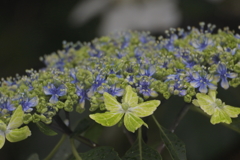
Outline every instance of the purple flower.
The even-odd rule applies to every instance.
[[[7,111],[12,111],[16,109],[12,103],[11,103],[9,99],[2,99],[0,103],[0,108],[2,113],[6,111],[9,112]]]
[[[152,41],[154,42],[156,40],[154,38],[148,35],[148,33],[142,33],[139,37],[139,41],[144,44]]]
[[[156,70],[154,66],[150,66],[146,69],[141,69],[140,72],[141,70],[140,74],[141,72],[141,76],[146,76],[151,77],[156,71]]]
[[[190,60],[191,56],[190,58],[190,51],[186,50],[180,50],[177,52],[178,53],[174,55],[178,58],[183,58],[185,60]]]
[[[194,80],[193,74],[192,71],[186,71],[186,77],[184,78],[186,82],[190,82]]]
[[[102,93],[107,92],[113,96],[122,96],[124,92],[124,90],[118,87],[115,86],[117,85],[113,85],[111,86],[103,86],[103,88],[98,91],[99,93],[104,94]]]
[[[220,54],[218,53],[214,55],[213,56],[211,59],[212,62],[209,64],[218,64],[220,61]]]
[[[139,90],[139,94],[140,92],[144,97],[146,99],[150,97],[156,97],[158,95],[156,91],[155,91],[150,88],[150,84],[149,80],[144,79],[140,81],[139,81],[137,89]]]
[[[80,97],[79,102],[79,103],[82,107],[83,109],[84,107],[86,98],[88,100],[89,99],[87,94],[89,90],[87,89],[85,89],[81,86],[76,86],[77,89],[76,94]]]
[[[103,51],[102,51],[98,49],[96,49],[94,45],[89,46],[91,47],[91,51],[90,49],[89,54],[92,58],[93,57],[101,58],[103,55]]]
[[[170,52],[175,50],[174,41],[179,38],[178,37],[176,34],[171,34],[170,38],[169,39],[164,41],[164,48],[168,50]]]
[[[210,75],[205,73],[206,72],[202,72],[201,76],[198,72],[195,72],[192,74],[193,78],[192,76],[193,80],[189,83],[195,88],[199,88],[199,91],[202,93],[207,93],[208,91],[207,87],[209,87],[211,89],[215,90],[217,87],[213,84],[210,82],[213,80],[213,76]]]
[[[29,99],[31,98],[21,98],[19,103],[22,107],[24,112],[30,112],[34,109],[31,108],[34,107],[38,104],[38,98],[36,97],[32,97],[34,98]]]
[[[129,43],[130,43],[130,39],[131,37],[126,35],[124,38],[124,39],[121,45],[121,49],[123,49],[127,47],[128,47]]]
[[[204,37],[200,39],[194,39],[194,40],[190,42],[190,46],[191,45],[198,51],[202,51],[208,47],[208,46],[212,46],[214,44],[212,40],[207,38],[208,37]]]
[[[95,91],[99,88],[98,87],[102,85],[102,82],[103,84],[106,80],[105,81],[105,76],[104,76],[100,74],[96,76],[96,78],[93,83],[88,93],[89,97],[93,96]]]
[[[76,70],[75,69],[71,69],[70,72],[70,76],[74,79],[70,82],[74,84],[78,82],[79,82],[76,76]]]
[[[170,82],[169,87],[168,87],[171,93],[177,95],[182,96],[186,95],[187,91],[184,89],[183,88],[184,85],[182,83],[184,79],[183,78],[184,74],[181,71],[183,70],[179,70],[177,74],[173,74],[166,77],[168,78],[164,81],[166,82],[171,81],[173,82]]]
[[[221,85],[224,89],[228,89],[229,88],[229,84],[227,78],[235,78],[237,77],[237,73],[233,73],[227,72],[227,69],[225,65],[221,63],[218,65],[217,71],[219,80],[221,80]]]
[[[186,68],[191,68],[197,64],[196,62],[192,60],[189,60],[185,61],[187,60],[182,60],[182,61],[185,65]]]
[[[184,88],[183,90],[183,84],[182,86],[181,81],[175,81],[175,83],[169,85],[169,89],[171,93],[177,95],[181,96],[185,96],[187,92]]]
[[[64,85],[60,85],[60,86],[56,88],[54,84],[49,84],[48,86],[44,86],[43,89],[44,89],[44,93],[47,95],[52,95],[49,101],[51,102],[49,103],[56,103],[58,101],[58,97],[61,96],[62,96],[66,95],[67,91],[67,89]]]
[[[235,55],[237,50],[236,48],[233,49],[229,48],[225,48],[225,51],[231,53],[233,55]]]

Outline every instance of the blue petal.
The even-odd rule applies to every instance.
[[[225,77],[224,78],[223,77],[221,81],[221,85],[224,89],[228,89],[229,88],[229,84],[226,77]]]
[[[6,103],[6,107],[8,111],[12,111],[16,109],[13,104],[10,103],[10,101],[6,101],[8,102],[4,102]]]
[[[58,101],[58,96],[56,95],[52,95],[52,96],[49,101],[51,102],[49,103],[57,103]]]
[[[117,96],[122,96],[124,92],[124,90],[122,89],[118,89],[115,94]]]
[[[218,66],[217,71],[219,74],[224,74],[228,71],[227,70],[226,66],[220,63]]]
[[[196,80],[194,80],[190,82],[191,86],[195,87],[193,88],[198,88],[200,86],[200,82]]]
[[[58,87],[57,90],[57,94],[58,96],[62,96],[66,95],[67,91],[67,88],[63,85],[62,85]]]
[[[44,86],[43,89],[45,94],[48,95],[52,95],[52,91],[50,87],[48,86]]]
[[[29,108],[30,107],[33,107],[37,105],[38,103],[38,98],[37,97],[33,97],[28,103]]]
[[[159,94],[155,91],[151,91],[150,94],[151,97],[157,97],[158,95]]]
[[[202,77],[198,74],[200,73],[195,72],[193,74],[192,72],[192,77],[196,80],[198,80]]]
[[[235,78],[239,75],[236,73],[227,73],[227,77],[230,78]]]
[[[181,96],[185,96],[187,92],[186,90],[180,90],[179,96],[180,95]]]
[[[149,70],[149,76],[152,76],[156,71],[155,67],[154,66],[150,66],[148,70]]]
[[[207,84],[210,89],[215,90],[217,89],[217,86],[213,85],[215,84],[209,83]]]
[[[201,84],[199,88],[199,91],[202,93],[207,93],[208,89],[207,90],[207,85],[205,84]]]

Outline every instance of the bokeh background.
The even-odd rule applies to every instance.
[[[39,1],[25,0],[2,0],[0,7],[0,77],[5,78],[17,74],[24,75],[26,69],[34,69],[38,70],[44,66],[39,57],[55,52],[62,48],[62,41],[75,42],[79,41],[84,42],[90,41],[94,38],[117,31],[132,30],[149,31],[156,36],[163,35],[165,30],[171,27],[177,27],[198,26],[199,22],[211,23],[217,25],[217,27],[222,28],[227,26],[239,33],[238,27],[240,24],[240,0],[73,0],[69,1],[65,0],[43,0]],[[236,160],[240,159],[240,134],[221,125],[214,126],[209,123],[209,119],[198,113],[190,111],[183,120],[177,129],[176,134],[185,142],[187,150],[187,155],[189,160]],[[7,143],[0,151],[0,160],[23,160],[33,153],[38,153],[41,159],[45,157],[58,140],[60,136],[48,137],[39,132],[34,125],[31,125],[33,135],[23,142],[13,144]],[[182,101],[176,98],[173,105],[168,105],[173,107],[163,107],[156,112],[161,115],[159,119],[164,126],[169,127],[180,109]],[[116,138],[118,129],[117,127],[104,132],[103,137],[108,145],[124,147],[127,144],[121,144],[121,136]],[[233,97],[228,93],[220,95],[230,103],[235,100],[234,105],[240,106],[239,99],[236,95]],[[119,153],[124,152],[118,147]]]

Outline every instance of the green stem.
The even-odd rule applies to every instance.
[[[63,134],[60,140],[59,141],[48,155],[44,160],[48,160],[52,159],[52,158],[55,154],[66,138],[66,134]]]
[[[85,145],[89,145],[87,146],[94,148],[99,146],[99,145],[84,137],[80,135],[75,136],[71,137],[85,144]]]
[[[142,131],[141,126],[138,130],[138,139],[139,145],[140,159],[138,160],[142,160]]]
[[[162,129],[160,125],[154,115],[152,115],[152,117],[154,121],[159,129],[159,130],[163,130]]]
[[[170,130],[173,134],[175,131],[175,130],[181,121],[188,111],[191,105],[192,104],[186,104],[181,110],[178,115],[174,123],[170,129]],[[159,152],[160,154],[165,147],[165,145],[162,141],[162,144],[161,142],[157,149],[158,153]],[[161,127],[154,115],[152,115],[152,117],[159,129],[163,132]]]
[[[76,159],[77,160],[82,160],[82,159],[79,155],[77,151],[74,143],[74,139],[72,137],[70,140],[72,151],[73,154]]]
[[[71,135],[73,134],[73,133],[71,129],[67,126],[66,125],[62,120],[59,115],[55,115],[57,116],[54,116],[54,119],[55,121],[65,134],[75,139],[76,139],[81,142],[87,145],[92,148],[94,148],[98,146],[99,146],[99,145],[84,137],[80,135],[74,136]]]

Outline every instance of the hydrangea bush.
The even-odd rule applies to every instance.
[[[206,26],[201,22],[199,28],[189,27],[185,30],[172,28],[166,31],[166,36],[155,38],[147,32],[139,32],[133,31],[121,32],[98,38],[88,43],[63,43],[63,49],[55,53],[40,58],[46,66],[38,71],[28,69],[25,76],[19,76],[2,79],[0,89],[0,149],[4,146],[5,141],[17,142],[25,139],[32,134],[27,124],[35,123],[44,134],[51,136],[57,134],[63,134],[63,138],[70,137],[73,155],[72,159],[81,160],[117,159],[161,160],[161,148],[166,147],[173,160],[183,160],[187,159],[184,145],[173,132],[175,128],[168,130],[160,125],[153,113],[172,96],[182,97],[186,104],[185,108],[181,112],[177,125],[189,108],[196,110],[209,116],[211,124],[224,123],[232,129],[237,130],[234,120],[240,113],[240,108],[225,104],[221,99],[217,98],[217,91],[222,87],[225,91],[231,87],[237,87],[240,83],[240,35],[226,28],[217,30],[217,33],[213,33],[215,26],[210,24]],[[119,157],[117,153],[110,147],[103,146],[85,137],[84,133],[90,127],[96,123],[109,127],[116,125],[122,127],[127,137],[136,136],[133,143],[129,140],[132,146],[123,157]],[[147,118],[152,118],[159,130],[162,142],[157,147],[148,145],[145,139],[142,139],[142,127],[149,127]],[[91,111],[81,121],[73,131],[69,121],[69,112],[77,112],[81,114],[87,110]],[[74,139],[93,148],[85,153],[78,153],[74,144]],[[62,142],[62,138],[55,148],[44,160],[51,159]],[[59,115],[60,112],[66,112],[65,117]]]

